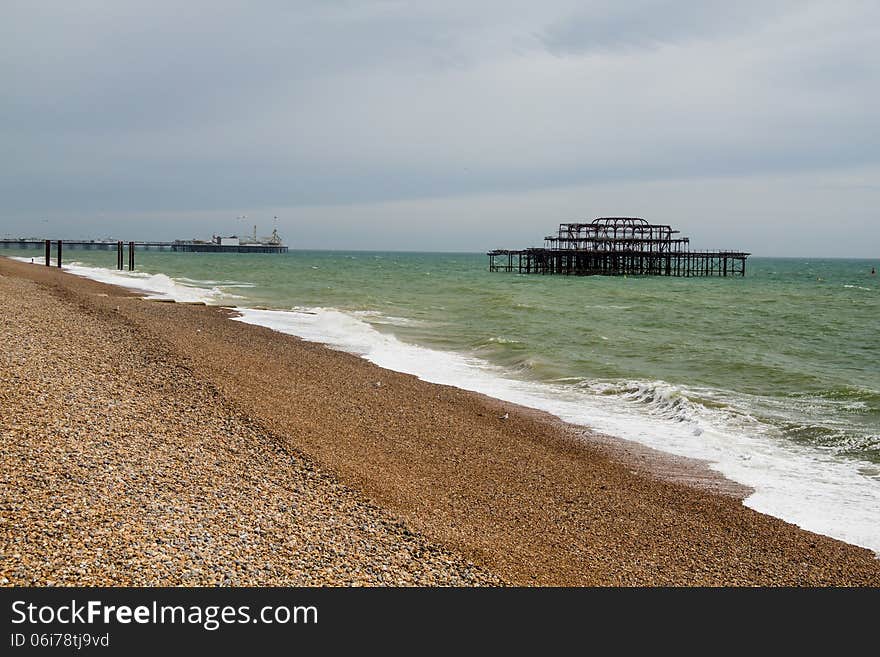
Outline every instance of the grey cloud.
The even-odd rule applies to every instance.
[[[538,35],[547,49],[556,54],[579,54],[607,50],[647,49],[698,39],[710,39],[734,35],[776,20],[789,8],[797,5],[791,2],[756,1],[730,2],[719,0],[637,0],[629,2],[599,2],[587,3],[565,18],[554,22]]]

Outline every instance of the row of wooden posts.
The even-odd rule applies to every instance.
[[[128,271],[134,271],[135,267],[135,243],[131,240],[128,244]],[[124,246],[124,241],[117,241],[117,270],[123,270],[124,258],[123,256]],[[45,242],[45,266],[51,266],[51,240],[46,239]],[[57,267],[62,268],[62,262],[63,240],[57,240]]]

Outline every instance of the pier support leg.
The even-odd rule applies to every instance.
[[[129,254],[128,271],[134,271],[135,265],[135,243],[131,240],[128,247],[129,251],[128,256]]]
[[[45,266],[49,267],[51,264],[51,241],[47,239],[45,242]]]
[[[62,267],[62,240],[57,240],[57,267],[60,268]]]
[[[117,245],[117,270],[123,270],[123,242],[118,240]]]

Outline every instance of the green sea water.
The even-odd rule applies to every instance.
[[[808,473],[798,485],[812,491],[809,479],[838,478],[844,488],[822,496],[835,499],[823,522],[834,524],[835,505],[855,505],[854,530],[835,534],[880,550],[880,321],[880,276],[870,274],[876,261],[804,258],[749,258],[746,278],[576,277],[490,273],[484,254],[405,253],[292,251],[286,255],[137,253],[137,276],[121,275],[163,293],[163,286],[192,288],[214,303],[294,312],[269,321],[273,327],[354,351],[383,365],[543,408],[567,419],[672,451],[720,463],[721,471],[756,488],[756,507],[764,494],[771,511],[807,526],[811,524],[778,500],[785,494],[777,480],[797,474],[782,472],[790,466]],[[66,257],[91,269],[115,269],[115,252],[70,250]],[[8,251],[0,255],[36,256]]]

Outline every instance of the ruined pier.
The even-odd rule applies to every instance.
[[[546,236],[544,246],[517,250],[497,249],[488,252],[490,271],[516,272],[523,274],[604,275],[629,275],[695,277],[718,276],[745,276],[748,253],[740,251],[690,251],[689,238],[680,236],[680,232],[667,225],[650,223],[644,219],[631,217],[602,217],[587,223],[560,223],[557,235]]]

